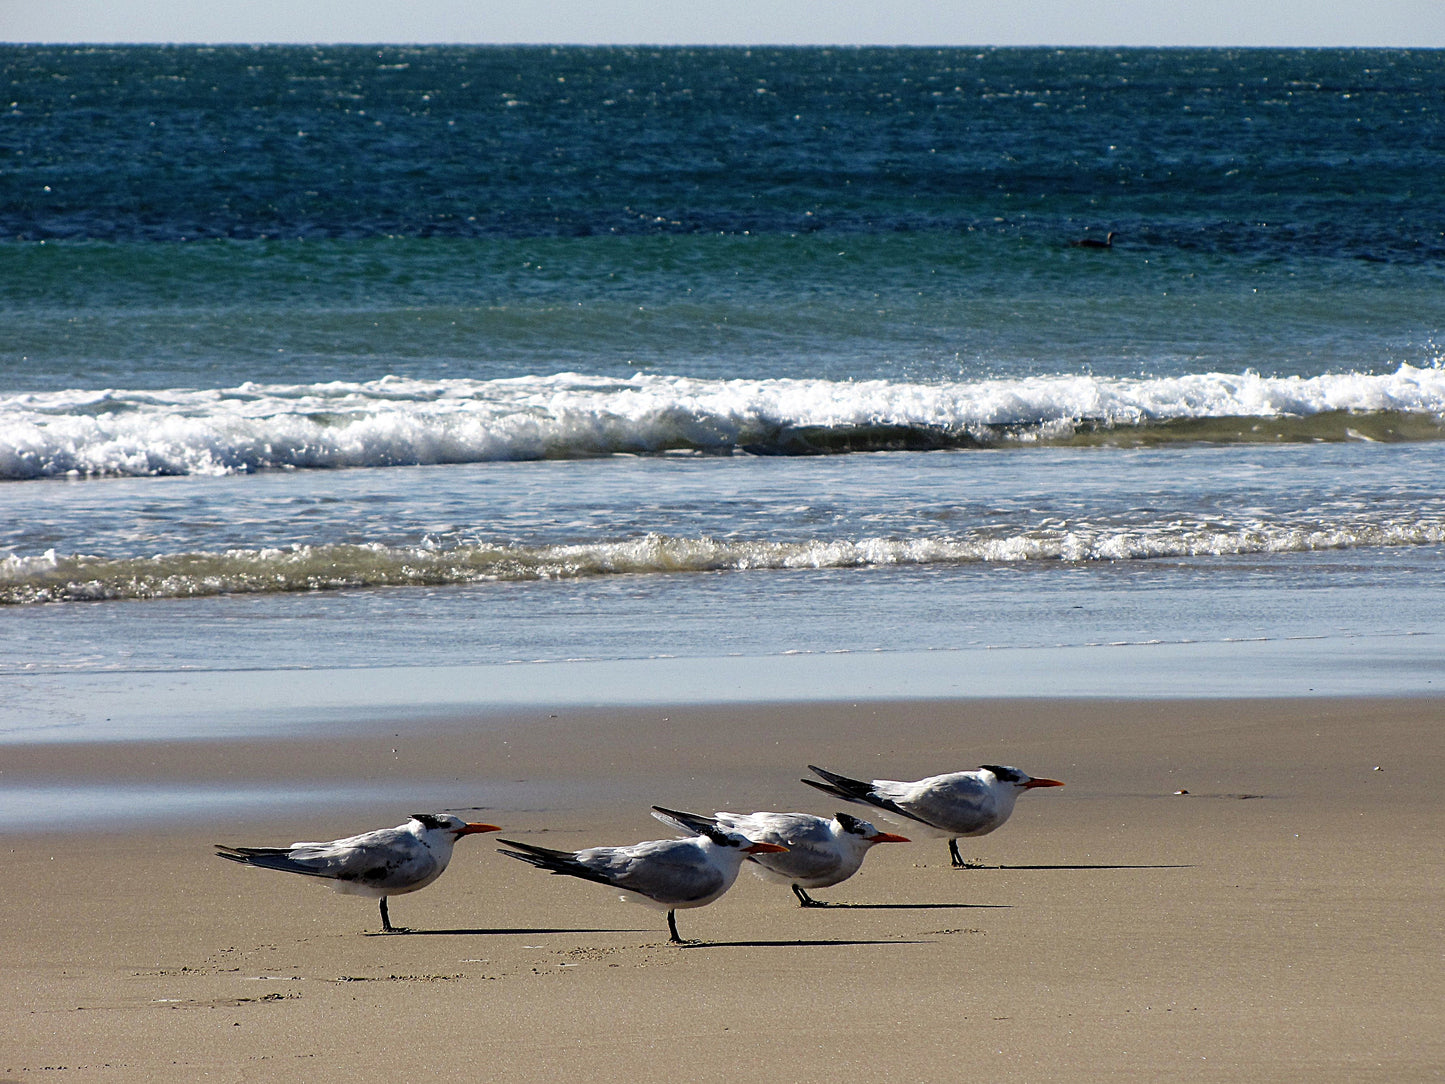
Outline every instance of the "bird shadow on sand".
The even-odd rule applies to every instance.
[[[643,933],[651,931],[638,929],[600,928],[574,928],[559,927],[555,928],[475,928],[453,929],[412,929],[390,933],[383,931],[368,931],[363,936],[376,937],[405,936],[426,936],[527,935],[622,933]]]
[[[952,902],[940,903],[923,902],[917,903],[877,903],[821,902],[799,910],[833,910],[856,909],[908,910],[953,909],[1008,909],[1013,905],[1003,904],[973,904]]]
[[[910,939],[779,939],[773,940],[719,941],[686,941],[678,947],[685,949],[728,948],[780,948],[869,946],[930,944],[935,942],[924,940]]]
[[[1023,865],[983,865],[960,867],[959,872],[994,870],[1026,871],[1031,870],[1115,870],[1138,869],[1182,869],[1193,868],[1193,864],[1027,864]]]

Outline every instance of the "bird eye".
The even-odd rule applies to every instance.
[[[990,771],[1001,781],[1015,784],[1024,782],[1024,776],[1016,770],[1006,766],[996,765],[980,765],[982,769]]]

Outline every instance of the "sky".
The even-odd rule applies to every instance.
[[[937,0],[436,0],[85,0],[0,0],[0,42],[370,43],[737,44],[1348,46],[1445,47],[1445,0]]]

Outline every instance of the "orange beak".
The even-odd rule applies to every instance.
[[[1045,778],[1034,778],[1024,785],[1024,789],[1030,789],[1044,787],[1058,787],[1066,785],[1061,781]]]
[[[789,851],[789,847],[768,843],[758,842],[744,848],[745,852],[754,854],[763,853],[781,853]]]
[[[460,828],[455,830],[455,834],[458,839],[466,835],[493,832],[502,830],[501,826],[494,825],[486,823],[475,822],[465,824]]]
[[[890,833],[883,832],[867,838],[870,843],[907,843],[912,841],[909,838],[904,836]]]

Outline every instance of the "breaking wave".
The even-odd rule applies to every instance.
[[[0,479],[19,480],[58,476],[220,475],[274,469],[366,467],[662,453],[793,455],[1030,444],[1116,444],[1431,440],[1445,438],[1445,369],[1404,365],[1391,374],[1344,373],[1306,378],[1214,373],[1151,379],[1057,376],[936,384],[885,381],[709,380],[647,374],[621,380],[572,374],[487,381],[406,379],[205,389],[71,391],[0,396]]]
[[[1044,561],[1087,562],[1283,553],[1384,546],[1439,545],[1445,542],[1445,522],[1412,521],[1314,527],[1261,524],[1180,524],[1127,528],[996,531],[955,538],[897,540],[887,538],[817,541],[725,541],[706,537],[682,538],[652,534],[629,540],[587,544],[534,546],[470,544],[442,548],[432,544],[401,547],[378,544],[305,545],[122,558],[48,554],[0,558],[0,604],[202,597],[222,594],[303,592],[360,588],[453,585],[633,574],[768,570],[797,570]]]

